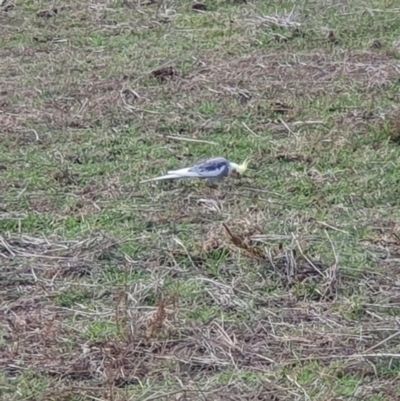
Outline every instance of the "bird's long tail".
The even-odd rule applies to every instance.
[[[154,181],[166,180],[170,179],[181,178],[183,177],[175,174],[168,174],[166,175],[149,179],[141,181],[139,182],[142,183]]]
[[[182,169],[182,170],[169,171],[167,175],[162,176],[149,179],[141,181],[140,183],[142,183],[154,181],[166,180],[170,179],[189,178],[198,177],[197,173],[187,171],[186,169]]]

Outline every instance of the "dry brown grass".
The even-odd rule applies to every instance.
[[[398,63],[399,10],[375,0],[368,10],[362,2],[273,4],[262,2],[205,2],[194,6],[181,1],[101,1],[86,3],[70,0],[61,6],[23,1],[1,3],[0,14],[3,37],[0,47],[0,288],[0,398],[6,400],[222,400],[343,400],[390,401],[399,399],[399,256],[400,252],[398,174]],[[225,182],[214,191],[195,182],[137,185],[139,179],[218,153],[238,161],[250,155],[251,167],[244,178]]]

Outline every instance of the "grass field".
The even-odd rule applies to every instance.
[[[265,1],[214,0],[195,5],[189,0],[54,1],[5,0],[0,10],[0,400],[221,401],[357,400],[380,401],[400,400],[400,110],[400,8],[395,0]],[[218,154],[238,163],[250,156],[249,171],[240,179],[226,180],[214,190],[195,180],[139,184],[137,182]]]

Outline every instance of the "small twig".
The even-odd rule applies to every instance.
[[[303,393],[306,399],[309,400],[311,399],[307,392],[306,391],[296,380],[292,378],[288,375],[286,375],[287,379],[291,382],[295,384]]]
[[[253,130],[249,128],[245,122],[242,122],[242,124],[246,130],[250,132],[253,135],[257,137],[260,137],[260,135],[256,134]]]
[[[35,282],[38,282],[38,279],[35,272],[33,267],[31,267],[31,272]]]
[[[374,349],[375,349],[389,341],[394,338],[400,335],[400,331],[398,331],[389,336],[385,339],[376,344],[365,351],[365,352],[369,352]]]
[[[195,268],[196,270],[196,266],[191,257],[189,251],[188,251],[186,246],[183,244],[181,240],[176,237],[173,238],[173,239],[176,243],[182,247],[191,263],[194,269]]]
[[[325,122],[321,120],[317,120],[315,121],[309,120],[311,121],[296,121],[291,123],[291,125],[295,126],[300,125],[313,125],[324,124]]]
[[[11,249],[9,245],[4,239],[4,238],[0,236],[0,242],[6,249],[10,254],[11,256],[15,257],[15,254]]]
[[[256,18],[256,21],[260,23],[260,25],[265,24],[273,25],[281,27],[300,27],[302,23],[295,22],[290,20],[293,14],[293,10],[292,10],[289,15],[281,16],[276,16],[276,17],[264,15],[260,16]]]
[[[280,362],[284,365],[288,364],[292,364],[294,361],[299,362],[318,360],[342,359],[352,360],[353,359],[374,358],[381,358],[385,357],[390,358],[395,358],[400,359],[400,354],[392,353],[376,353],[374,354],[368,354],[338,355],[329,355],[317,356],[317,355],[310,357],[294,359],[285,361],[286,362]]]
[[[182,393],[182,389],[179,390],[167,393],[156,394],[146,398],[142,401],[151,401],[171,396],[177,395]],[[200,391],[191,389],[192,390],[184,390],[188,393],[200,393]],[[135,398],[131,398],[128,400],[132,400]]]
[[[30,131],[33,132],[36,138],[36,141],[40,141],[40,138],[36,130],[34,129],[29,129],[28,132]]]
[[[199,143],[203,143],[213,145],[217,145],[217,143],[210,141],[195,139],[191,138],[181,137],[166,135],[160,135],[160,137],[162,137],[174,140],[181,141],[192,142]]]
[[[293,232],[292,235],[292,236],[294,240],[295,241],[299,251],[302,256],[314,269],[317,273],[318,272],[323,278],[324,276],[320,269],[318,269],[315,265],[303,252],[299,242],[295,236]]]
[[[326,227],[331,229],[335,231],[341,232],[345,234],[350,235],[350,233],[346,231],[340,229],[321,221],[315,221],[319,224]]]
[[[325,235],[326,235],[331,246],[332,251],[334,256],[335,262],[335,266],[338,266],[339,262],[339,259],[335,249],[332,241],[327,231],[325,230],[324,229]]]
[[[326,235],[331,246],[335,261],[333,265],[326,271],[327,277],[329,280],[326,284],[326,288],[323,295],[326,296],[329,291],[332,291],[335,286],[337,282],[337,272],[339,264],[339,258],[336,252],[333,242],[330,237],[327,231],[325,229],[324,231],[325,235]]]
[[[284,125],[284,126],[290,134],[296,137],[297,135],[298,134],[294,133],[283,119],[278,119],[279,122],[283,125]]]

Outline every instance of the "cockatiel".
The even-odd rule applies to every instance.
[[[166,175],[146,180],[141,181],[141,183],[171,179],[196,178],[207,179],[208,184],[213,185],[217,181],[235,174],[243,175],[247,168],[249,162],[247,158],[241,165],[229,161],[222,157],[214,157],[186,168],[168,171]]]

